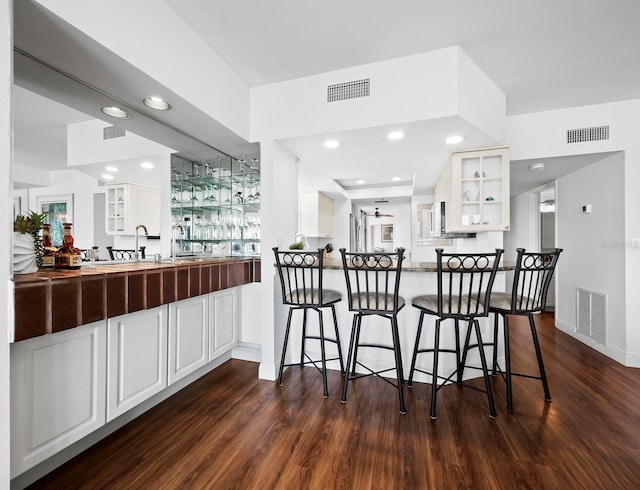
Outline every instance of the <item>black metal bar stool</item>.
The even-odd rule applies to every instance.
[[[518,247],[515,274],[511,293],[493,293],[490,303],[490,312],[494,313],[494,345],[493,372],[500,371],[505,380],[507,389],[507,411],[513,413],[512,376],[524,377],[541,380],[546,401],[551,401],[551,397],[533,315],[545,310],[548,290],[562,249],[556,249],[552,252],[538,253],[527,252],[522,248]],[[535,351],[539,369],[539,376],[512,372],[511,368],[508,315],[528,316]],[[497,363],[498,319],[500,315],[503,319],[505,350],[505,373],[501,371]]]
[[[397,314],[405,306],[405,300],[398,295],[404,248],[398,248],[396,253],[352,253],[341,247],[343,268],[346,280],[349,308],[354,314],[353,318],[346,371],[341,401],[346,404],[348,384],[350,380],[371,376],[377,376],[397,388],[401,413],[406,414],[403,390],[404,379],[398,329]],[[360,335],[363,317],[373,315],[381,316],[391,321],[392,345],[386,345],[360,342]],[[386,349],[394,351],[395,367],[377,371],[371,369],[358,361],[358,351],[361,347]],[[396,384],[379,375],[396,369]],[[356,373],[356,364],[367,370],[366,374]]]
[[[307,364],[311,364],[321,372],[323,381],[323,397],[329,397],[326,367],[328,361],[339,360],[341,373],[345,371],[341,349],[335,306],[342,298],[341,292],[323,288],[322,278],[323,274],[323,250],[311,251],[295,251],[291,250],[281,251],[277,248],[273,248],[282,290],[283,303],[289,306],[289,311],[277,383],[281,387],[283,371],[285,367],[296,365],[303,367]],[[299,363],[285,364],[286,355],[293,312],[297,310],[303,310],[301,357]],[[335,338],[325,338],[322,308],[331,308],[335,333]],[[320,368],[317,360],[311,359],[305,349],[307,339],[319,340],[321,353]],[[310,309],[319,313],[319,335],[311,335],[307,330],[307,313]],[[335,343],[337,347],[337,357],[327,359],[325,349],[325,342]]]
[[[456,383],[474,389],[478,388],[463,383],[462,375],[465,367],[468,349],[478,347],[489,408],[489,417],[494,418],[496,414],[478,318],[489,316],[489,302],[496,273],[503,252],[500,248],[493,253],[459,254],[455,253],[444,254],[442,249],[436,249],[437,257],[437,295],[421,295],[413,298],[412,305],[420,310],[420,315],[408,382],[408,387],[412,386],[414,372],[419,371],[432,377],[430,418],[436,419],[437,392],[456,375]],[[420,341],[425,314],[436,316],[434,348],[420,348]],[[439,344],[441,324],[445,320],[454,320],[455,336],[455,349],[441,349]],[[456,368],[448,377],[438,375],[439,353],[455,353]],[[415,367],[418,354],[428,352],[433,353],[433,367],[430,373]],[[460,321],[467,322],[467,329],[464,350],[460,350]],[[476,333],[477,344],[470,344],[472,326]],[[438,385],[438,379],[443,380],[442,384]]]

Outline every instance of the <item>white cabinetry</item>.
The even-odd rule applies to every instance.
[[[507,147],[497,147],[457,152],[453,153],[436,187],[435,199],[446,202],[446,232],[455,232],[504,231],[510,229],[509,151]]]
[[[168,382],[171,384],[194,371],[208,362],[208,341],[209,337],[208,318],[208,295],[204,295],[179,301],[169,305],[169,333]]]
[[[109,235],[134,235],[136,226],[145,225],[150,235],[159,235],[160,225],[160,194],[159,190],[132,184],[113,184],[105,187],[105,199],[106,203],[105,210],[105,232]]]
[[[16,476],[100,427],[105,423],[106,365],[106,339],[105,322],[98,322],[51,335],[41,336],[11,345],[11,477]]]
[[[237,342],[237,336],[236,331],[237,319],[236,310],[237,304],[236,289],[232,288],[218,292],[209,294],[209,314],[210,320],[209,359],[210,361],[233,348]]]
[[[334,208],[333,202],[330,198],[319,192],[307,192],[299,194],[299,232],[309,237],[318,237],[331,238],[333,234]]]
[[[108,380],[107,403],[107,421],[111,420],[164,389],[167,385],[167,306],[161,306],[108,319]]]

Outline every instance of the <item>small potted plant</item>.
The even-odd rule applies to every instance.
[[[324,248],[324,254],[325,256],[329,256],[334,249],[332,243],[327,243]]]
[[[13,272],[17,274],[24,274],[36,272],[42,263],[42,258],[44,251],[39,233],[45,222],[45,215],[32,211],[16,216],[14,223],[13,250]]]
[[[289,249],[292,250],[303,250],[304,248],[304,243],[302,242],[295,242],[291,244],[290,243]]]

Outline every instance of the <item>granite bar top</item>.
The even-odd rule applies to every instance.
[[[17,275],[13,276],[15,313],[14,342],[38,336],[57,332],[104,319],[155,307],[192,297],[241,285],[260,281],[260,260],[253,257],[198,257],[156,262],[151,260],[96,263],[95,266],[84,265],[79,270],[42,269],[33,274]]]
[[[415,262],[403,261],[402,271],[417,272],[437,272],[437,262]],[[342,261],[338,258],[323,258],[323,269],[338,269],[342,270]],[[499,265],[498,270],[503,271],[515,270],[516,263],[504,261]]]

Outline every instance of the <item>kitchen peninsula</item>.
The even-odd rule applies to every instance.
[[[260,281],[260,260],[252,257],[198,257],[166,261],[108,262],[75,270],[41,270],[33,274],[14,276],[15,302],[14,342],[11,347],[11,413],[13,424],[11,443],[11,473],[14,478],[29,469],[47,471],[91,445],[231,357],[231,350],[237,343],[237,313],[240,307],[241,286]]]

